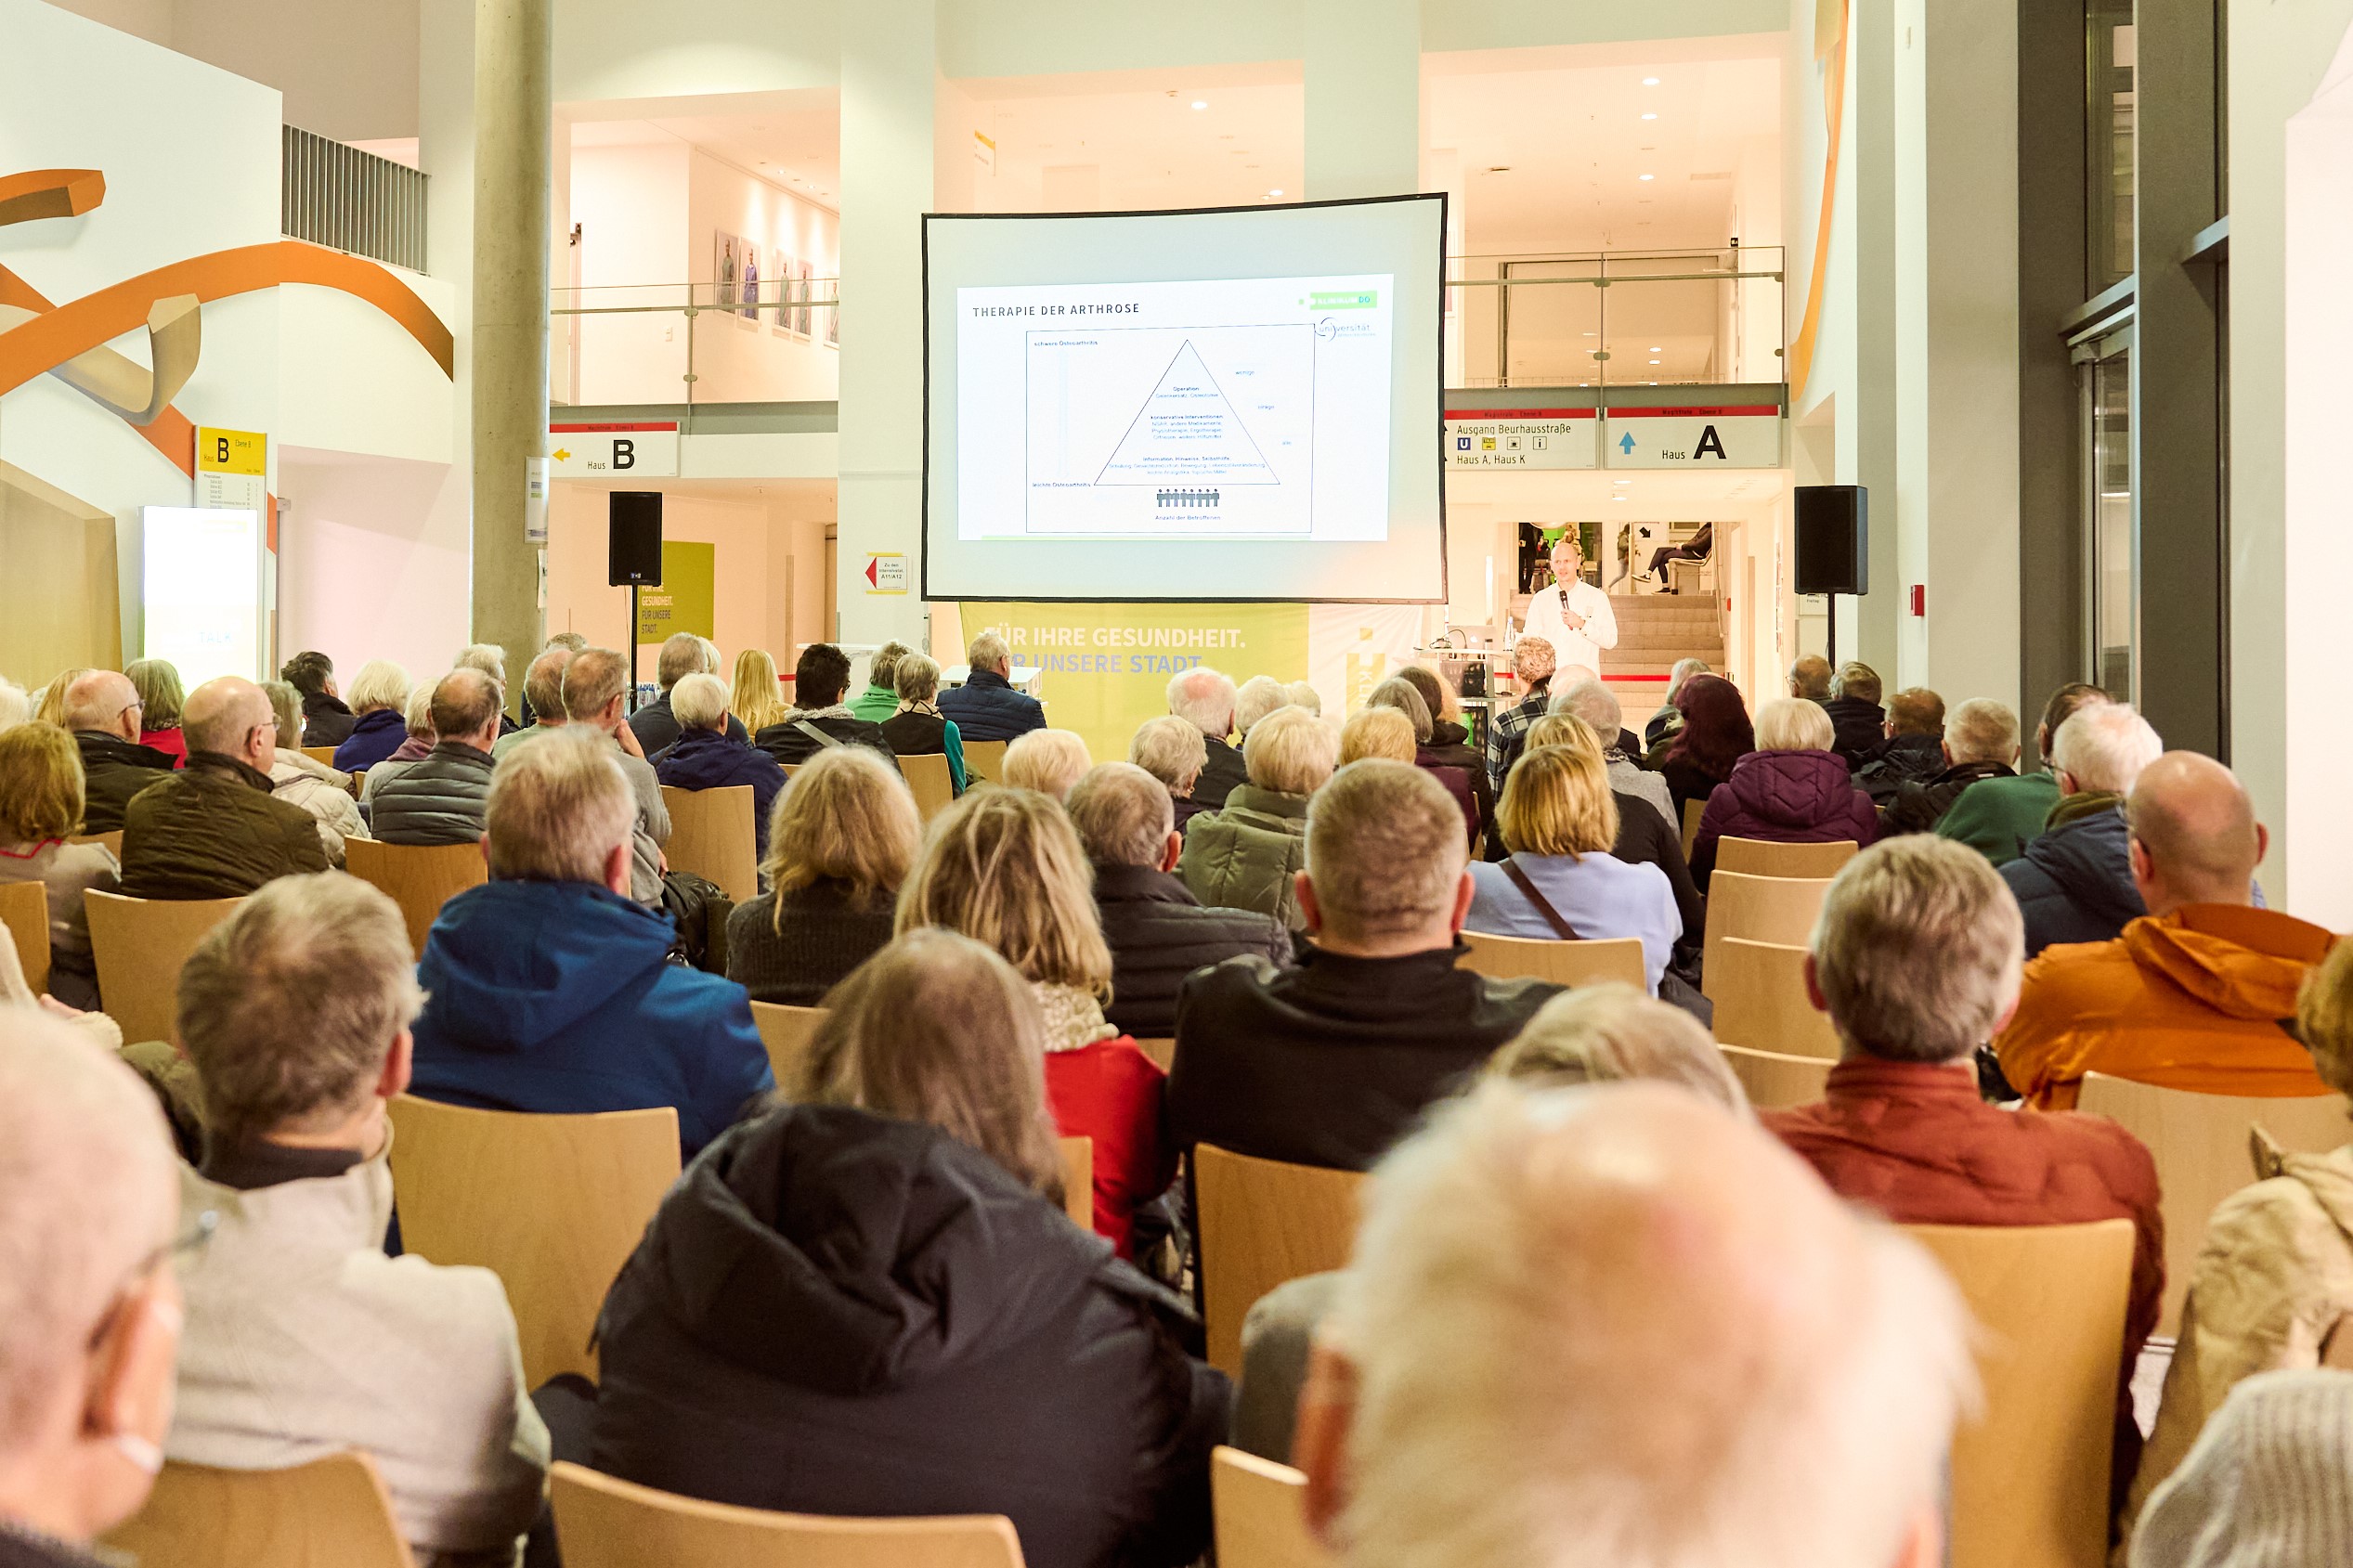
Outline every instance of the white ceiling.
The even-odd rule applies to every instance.
[[[838,94],[831,89],[596,103],[568,103],[559,107],[559,119],[569,120],[574,146],[639,145],[666,140],[682,141],[740,169],[828,208],[838,208]]]

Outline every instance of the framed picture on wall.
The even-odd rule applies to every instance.
[[[835,279],[826,284],[826,297],[829,307],[825,310],[826,329],[825,340],[827,346],[838,349],[839,342],[838,280]]]
[[[714,231],[714,290],[712,303],[722,308],[733,308],[735,299],[738,266],[737,239],[733,234]]]
[[[777,259],[778,300],[774,314],[774,320],[777,330],[787,332],[794,330],[794,305],[797,273],[797,265],[794,258],[780,253]]]
[[[739,240],[742,259],[739,292],[740,315],[756,322],[760,317],[759,293],[760,274],[758,248],[748,239]]]
[[[811,337],[812,330],[812,290],[814,271],[812,264],[805,259],[798,262],[799,303],[796,310],[795,331],[804,338]]]

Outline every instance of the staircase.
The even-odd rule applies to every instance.
[[[1688,657],[1701,658],[1719,673],[1726,667],[1720,606],[1712,594],[1614,596],[1612,602],[1619,634],[1617,647],[1603,654],[1603,680],[1620,699],[1628,728],[1638,732],[1664,701],[1668,678],[1674,662]]]

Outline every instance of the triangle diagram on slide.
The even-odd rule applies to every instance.
[[[1098,485],[1153,484],[1179,481],[1232,485],[1280,485],[1280,480],[1202,361],[1190,338],[1185,340],[1094,482]]]

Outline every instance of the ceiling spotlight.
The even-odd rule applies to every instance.
[[[1654,111],[1646,111],[1641,114],[1640,118],[1644,121],[1652,121],[1658,119],[1658,114]]]
[[[1653,358],[1647,362],[1651,365],[1656,366],[1661,363],[1660,359]]]
[[[1645,86],[1656,86],[1660,84],[1660,79],[1655,76],[1643,78],[1642,84]]]
[[[1659,345],[1651,345],[1648,352],[1655,354],[1662,353],[1664,349]]]
[[[1271,198],[1280,198],[1284,195],[1284,191],[1279,188],[1268,190],[1268,195]]]
[[[1630,479],[1620,478],[1613,481],[1614,485],[1619,486],[1628,486],[1633,482]]]
[[[1191,101],[1190,108],[1195,110],[1206,110],[1209,106],[1206,100],[1197,99]]]
[[[1655,175],[1647,173],[1644,173],[1638,176],[1641,181],[1647,182],[1651,181],[1655,179]]]

